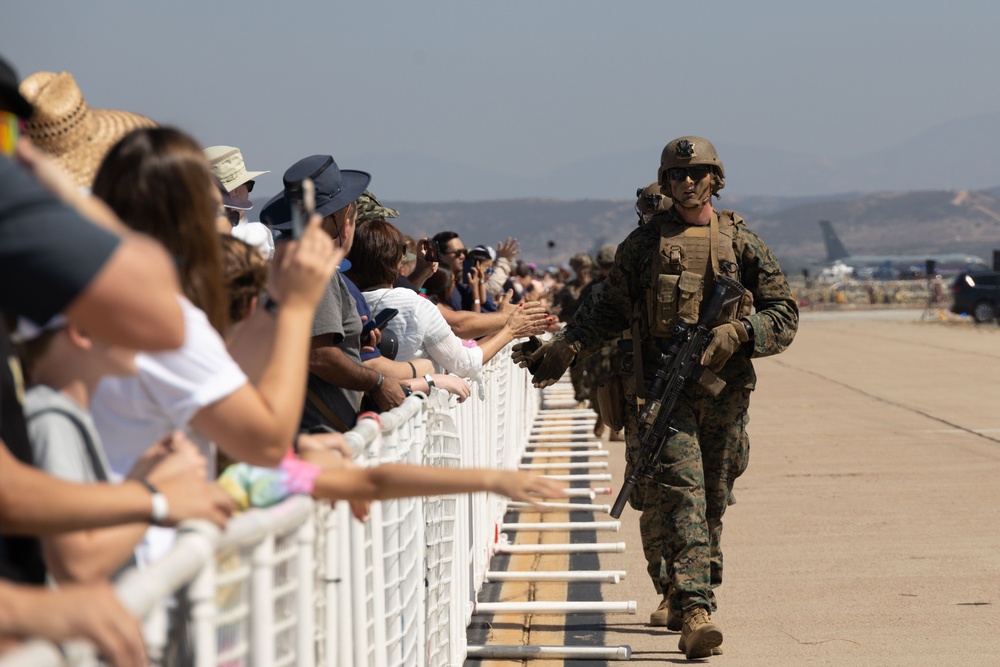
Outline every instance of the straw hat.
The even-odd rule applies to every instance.
[[[55,157],[57,161],[74,179],[78,186],[89,188],[100,164],[109,149],[128,132],[138,128],[155,127],[156,123],[149,118],[130,112],[89,108],[73,76],[68,73],[37,72],[24,80],[20,86],[21,94],[33,105],[34,111],[25,124],[25,133],[37,147]]]
[[[219,145],[206,148],[204,152],[212,171],[223,183],[230,193],[241,185],[247,184],[259,176],[269,173],[271,171],[247,171],[241,151],[235,147]],[[253,190],[251,185],[247,190]]]

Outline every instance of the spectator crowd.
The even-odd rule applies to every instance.
[[[126,568],[146,566],[170,549],[178,522],[200,518],[222,526],[234,511],[273,504],[294,493],[351,501],[355,516],[363,521],[369,500],[490,490],[520,501],[563,496],[562,484],[520,472],[463,469],[461,476],[437,468],[397,465],[358,468],[342,434],[354,426],[361,412],[391,410],[413,393],[447,392],[460,403],[478,388],[483,367],[514,340],[554,330],[571,318],[588,284],[611,265],[615,247],[543,271],[518,259],[521,247],[515,238],[469,246],[456,232],[446,230],[411,239],[392,223],[402,213],[384,205],[370,189],[371,174],[342,167],[321,147],[284,169],[281,189],[256,211],[249,197],[261,172],[248,169],[241,148],[225,145],[202,147],[183,131],[131,112],[90,108],[71,73],[36,72],[23,80],[0,58],[0,304],[6,325],[0,328],[0,525],[0,654],[27,637],[91,640],[112,665],[144,665],[145,655],[138,622],[119,604],[109,583]],[[250,488],[266,478],[265,494]]]

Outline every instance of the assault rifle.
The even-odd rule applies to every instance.
[[[678,431],[672,425],[672,414],[679,396],[688,381],[698,382],[705,369],[700,361],[713,336],[709,325],[718,318],[724,307],[742,295],[742,287],[731,278],[721,276],[716,279],[713,291],[707,303],[703,306],[696,325],[681,322],[673,327],[668,350],[660,353],[655,376],[646,394],[646,401],[639,416],[640,450],[636,464],[626,478],[610,512],[612,517],[619,518],[627,501],[640,477],[651,477],[666,441]]]

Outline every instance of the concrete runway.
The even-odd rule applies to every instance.
[[[759,381],[750,408],[750,467],[736,485],[737,504],[727,510],[724,534],[725,582],[717,591],[719,610],[714,619],[724,631],[724,654],[701,662],[756,667],[783,665],[878,666],[1000,665],[1000,376],[1000,327],[920,321],[921,310],[804,314],[798,336],[786,354],[755,361]],[[678,634],[644,624],[659,601],[648,579],[638,537],[637,513],[626,507],[621,533],[596,533],[600,542],[626,541],[626,553],[592,556],[602,570],[627,570],[623,583],[567,587],[567,599],[637,600],[638,615],[529,616],[520,623],[520,641],[530,644],[631,646],[633,664],[688,664],[677,648]],[[609,443],[613,487],[621,486],[622,443]],[[532,665],[606,665],[604,661],[533,660]],[[474,665],[518,665],[522,662],[483,660]],[[539,541],[537,534],[517,533],[517,541]]]

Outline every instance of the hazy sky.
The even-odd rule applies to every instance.
[[[344,168],[369,168],[374,156],[421,155],[430,169],[438,162],[535,178],[589,157],[642,151],[649,154],[642,173],[654,179],[661,147],[674,136],[699,133],[719,144],[836,158],[891,147],[943,122],[1000,111],[996,69],[1000,61],[1000,4],[994,1],[848,0],[821,3],[786,0],[699,3],[662,0],[583,0],[294,2],[179,0],[156,3],[138,0],[0,2],[0,51],[23,77],[37,70],[71,71],[91,106],[136,111],[191,132],[201,143],[240,145],[251,168],[277,172],[261,180],[261,190],[277,191],[282,170],[305,154],[330,152]],[[469,199],[442,180],[421,190],[422,200]],[[376,172],[372,188],[389,201],[401,183],[380,181]],[[498,186],[496,199],[523,196]]]

